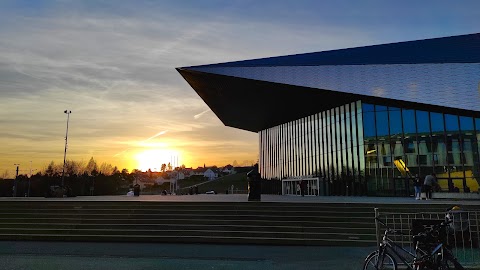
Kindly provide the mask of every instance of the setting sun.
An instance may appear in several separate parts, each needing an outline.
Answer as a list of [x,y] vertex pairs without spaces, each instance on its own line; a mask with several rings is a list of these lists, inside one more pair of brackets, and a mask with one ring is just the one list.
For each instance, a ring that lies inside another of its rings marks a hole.
[[160,171],[162,164],[166,164],[170,163],[173,168],[178,167],[180,158],[178,152],[173,150],[152,149],[150,150],[146,150],[135,155],[135,159],[137,163],[136,169],[137,168],[142,171],[152,170],[153,171]]

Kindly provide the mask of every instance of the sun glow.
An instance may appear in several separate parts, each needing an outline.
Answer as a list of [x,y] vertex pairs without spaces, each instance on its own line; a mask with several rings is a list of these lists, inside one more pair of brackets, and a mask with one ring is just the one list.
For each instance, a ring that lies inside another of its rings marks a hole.
[[155,149],[150,150],[146,150],[135,155],[135,159],[137,163],[136,169],[137,168],[142,171],[148,171],[149,169],[153,171],[160,171],[163,164],[171,164],[172,168],[178,167],[180,158],[178,152],[173,150]]

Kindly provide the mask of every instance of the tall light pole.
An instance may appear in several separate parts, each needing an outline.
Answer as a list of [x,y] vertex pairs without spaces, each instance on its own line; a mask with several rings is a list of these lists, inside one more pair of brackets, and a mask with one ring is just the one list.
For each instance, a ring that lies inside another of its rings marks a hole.
[[19,170],[19,165],[21,164],[14,164],[16,167],[16,176],[15,176],[13,189],[12,196],[15,197],[16,197],[17,191],[17,181]]
[[32,161],[30,161],[30,172],[28,181],[28,185],[27,196],[30,197],[30,188],[31,184],[32,168]]
[[32,161],[30,161],[30,173],[28,182],[28,186],[27,197],[30,197],[30,192],[31,182],[32,172],[35,171],[36,171],[36,169],[32,169]]
[[69,116],[71,113],[71,111],[67,110],[65,110],[64,113],[67,114],[67,124],[66,129],[65,144],[64,157],[64,161],[62,173],[62,180],[61,185],[63,189],[64,186],[64,176],[65,172],[66,158],[67,149],[68,141],[68,132]]

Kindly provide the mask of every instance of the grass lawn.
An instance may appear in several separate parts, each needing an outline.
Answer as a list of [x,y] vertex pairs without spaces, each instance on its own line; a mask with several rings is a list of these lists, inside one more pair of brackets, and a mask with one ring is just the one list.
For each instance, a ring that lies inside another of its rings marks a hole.
[[180,192],[187,193],[190,186],[197,185],[198,187],[199,193],[204,193],[208,191],[213,190],[219,193],[225,193],[227,189],[230,193],[232,184],[234,186],[234,190],[242,193],[246,193],[247,188],[248,184],[246,173],[238,173],[218,178],[214,180],[205,182],[205,179],[202,177],[191,177],[187,179],[183,179],[178,181],[180,188]]

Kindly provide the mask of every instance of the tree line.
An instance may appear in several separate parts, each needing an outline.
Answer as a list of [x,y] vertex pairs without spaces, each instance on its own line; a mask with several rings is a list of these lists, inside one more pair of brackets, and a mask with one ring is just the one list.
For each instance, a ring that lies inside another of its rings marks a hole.
[[143,172],[135,169],[131,173],[126,169],[119,170],[116,166],[106,163],[97,164],[93,157],[87,163],[68,160],[65,163],[65,170],[63,164],[57,164],[52,161],[45,168],[29,177],[27,174],[20,174],[14,179],[5,179],[0,182],[0,196],[13,196],[16,187],[16,196],[28,196],[32,197],[45,196],[52,188],[62,186],[62,177],[64,186],[68,186],[71,190],[72,194],[80,196],[89,195],[108,195],[125,194],[132,185],[136,177],[142,177]]

